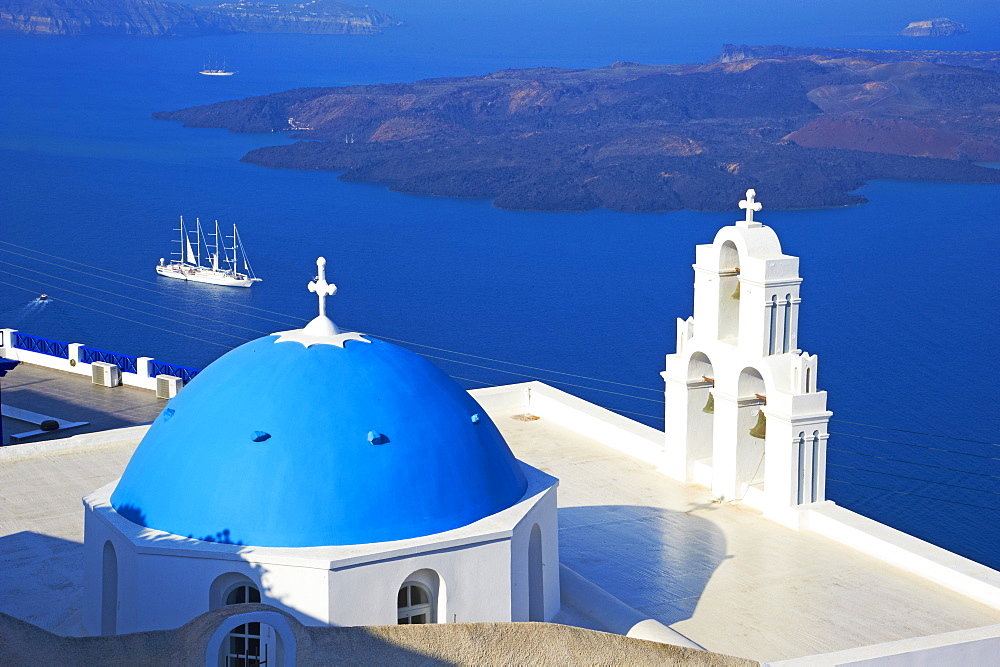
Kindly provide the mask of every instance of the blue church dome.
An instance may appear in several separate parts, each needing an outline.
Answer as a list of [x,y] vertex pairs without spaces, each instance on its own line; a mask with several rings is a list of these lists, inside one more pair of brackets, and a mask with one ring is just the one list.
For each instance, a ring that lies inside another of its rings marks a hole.
[[[112,507],[125,518],[144,526],[197,539],[269,547],[292,547],[363,544],[424,536],[463,526],[510,507],[521,499],[527,488],[526,478],[499,431],[475,400],[445,373],[421,357],[398,346],[353,334],[340,334],[322,314],[305,329],[263,337],[236,348],[210,365],[168,403],[138,446],[111,497]],[[319,336],[308,334],[321,319],[331,328]]]

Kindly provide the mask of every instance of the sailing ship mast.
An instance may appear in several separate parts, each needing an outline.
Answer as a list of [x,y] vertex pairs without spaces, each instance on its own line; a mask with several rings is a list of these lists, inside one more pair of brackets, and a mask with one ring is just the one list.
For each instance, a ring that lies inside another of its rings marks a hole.
[[[190,281],[219,285],[248,287],[261,280],[254,275],[249,263],[235,224],[233,226],[232,247],[227,246],[221,232],[219,223],[216,219],[214,233],[206,233],[197,217],[194,230],[188,230],[181,215],[178,241],[182,244],[178,253],[170,253],[178,258],[167,264],[162,258],[156,268],[157,273],[163,276]],[[243,273],[239,271],[240,254],[242,255]],[[203,264],[203,244],[205,257],[207,265]],[[220,261],[225,261],[226,267],[220,266]],[[212,237],[211,241],[205,237]]]

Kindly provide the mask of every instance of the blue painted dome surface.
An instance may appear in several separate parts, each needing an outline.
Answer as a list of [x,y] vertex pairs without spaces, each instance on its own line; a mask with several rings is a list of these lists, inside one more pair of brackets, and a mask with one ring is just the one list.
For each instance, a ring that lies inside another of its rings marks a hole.
[[424,536],[460,527],[512,506],[525,494],[527,482],[507,444],[482,408],[452,379],[419,355],[381,341],[346,341],[345,347],[279,342],[275,334],[244,344],[215,361],[169,402],[138,446],[110,500],[117,512],[135,523],[175,534],[213,541],[272,547],[293,547],[362,544]]

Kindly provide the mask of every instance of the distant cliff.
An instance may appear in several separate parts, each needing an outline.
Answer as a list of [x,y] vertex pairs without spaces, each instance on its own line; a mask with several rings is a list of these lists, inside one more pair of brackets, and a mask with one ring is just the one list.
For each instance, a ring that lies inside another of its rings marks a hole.
[[192,7],[174,2],[155,0],[0,0],[0,31],[53,35],[189,36],[254,32],[318,33],[327,34],[370,34],[379,32],[383,27],[400,25],[400,21],[379,10],[351,5],[333,0],[317,0],[295,5],[279,5],[260,2],[238,2],[209,7]]
[[949,51],[927,50],[877,50],[822,47],[799,47],[776,45],[756,46],[725,44],[720,55],[710,61],[725,63],[751,59],[761,59],[803,56],[819,56],[827,59],[854,58],[881,63],[916,62],[923,62],[943,65],[969,67],[1000,72],[1000,51]]
[[243,161],[275,168],[335,170],[343,180],[379,182],[399,191],[444,196],[488,198],[503,209],[584,210],[600,207],[632,211],[727,210],[748,186],[767,192],[770,207],[793,208],[851,205],[866,201],[853,191],[872,178],[1000,183],[1000,171],[974,165],[972,161],[1000,161],[1000,73],[917,62],[883,63],[869,59],[807,55],[699,65],[655,66],[621,63],[593,70],[542,69],[507,70],[484,76],[428,80],[402,84],[302,89],[153,115],[194,127],[220,127],[239,132],[292,131],[307,141],[252,150]]
[[935,37],[950,36],[967,33],[967,28],[961,23],[945,18],[936,18],[920,21],[912,22],[898,34],[902,36],[915,37]]

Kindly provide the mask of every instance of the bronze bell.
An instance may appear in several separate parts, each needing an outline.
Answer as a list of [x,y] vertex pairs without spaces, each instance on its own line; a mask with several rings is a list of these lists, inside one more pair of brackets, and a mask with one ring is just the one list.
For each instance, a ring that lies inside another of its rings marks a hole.
[[709,414],[714,414],[715,410],[714,409],[714,395],[709,391],[707,402],[702,411]]
[[731,294],[732,299],[739,300],[740,298],[740,283],[738,280],[736,288],[732,295]]
[[766,419],[762,410],[758,412],[758,417],[756,425],[748,433],[753,437],[760,439],[765,439],[766,433]]

